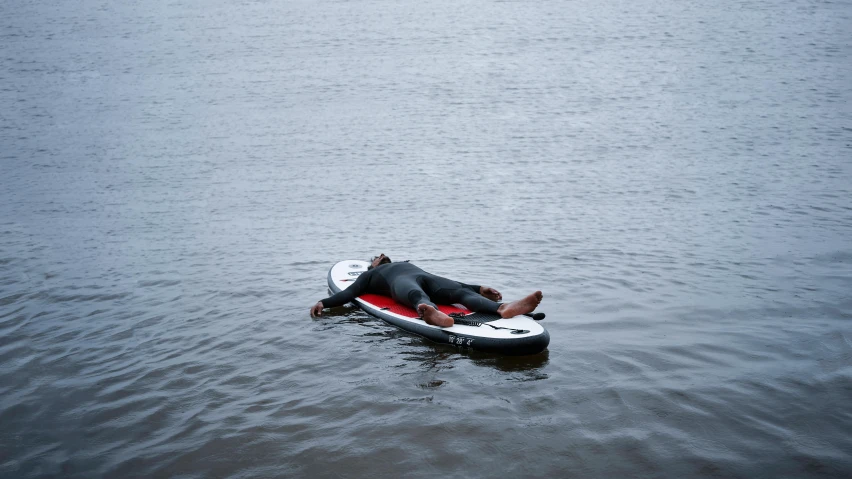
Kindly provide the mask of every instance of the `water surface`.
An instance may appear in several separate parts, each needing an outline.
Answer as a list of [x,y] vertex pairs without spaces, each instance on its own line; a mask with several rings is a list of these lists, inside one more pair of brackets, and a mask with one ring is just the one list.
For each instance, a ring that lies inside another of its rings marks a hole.
[[[724,0],[720,2],[599,1],[283,1],[61,2],[6,0],[0,11],[0,477],[493,477],[840,477],[852,474],[852,240],[852,38],[850,2]],[[408,335],[351,307],[311,320],[307,309],[326,294],[325,275],[332,263],[384,253],[454,279],[496,287],[509,299],[542,288],[551,347],[539,356],[506,358],[461,350]]]

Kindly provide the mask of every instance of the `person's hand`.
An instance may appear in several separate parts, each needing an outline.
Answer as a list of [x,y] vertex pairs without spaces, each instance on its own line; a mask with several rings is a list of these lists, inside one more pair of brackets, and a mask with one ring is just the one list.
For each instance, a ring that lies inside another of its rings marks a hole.
[[312,307],[310,311],[311,317],[317,317],[322,315],[322,311],[324,307],[322,302],[320,301],[319,301]]
[[498,301],[502,300],[502,294],[494,288],[483,286],[481,286],[480,290],[480,294],[485,297],[493,301]]

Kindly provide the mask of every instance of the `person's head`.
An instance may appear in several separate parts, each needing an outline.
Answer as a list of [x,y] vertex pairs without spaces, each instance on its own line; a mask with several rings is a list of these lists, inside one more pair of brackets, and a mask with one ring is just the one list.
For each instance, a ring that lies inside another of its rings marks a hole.
[[386,256],[383,253],[370,259],[370,263],[371,263],[367,270],[370,270],[382,264],[390,263],[392,262],[390,258]]

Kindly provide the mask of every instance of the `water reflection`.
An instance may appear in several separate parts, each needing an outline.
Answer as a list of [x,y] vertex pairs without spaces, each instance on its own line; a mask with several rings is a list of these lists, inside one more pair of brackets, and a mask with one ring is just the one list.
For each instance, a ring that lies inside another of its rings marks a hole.
[[314,319],[320,326],[315,327],[314,331],[323,331],[333,329],[342,325],[356,325],[369,328],[368,332],[355,332],[359,337],[383,341],[398,341],[399,345],[409,349],[402,353],[406,360],[420,363],[428,369],[450,369],[454,361],[468,359],[478,366],[493,368],[503,372],[516,372],[529,373],[530,380],[546,379],[548,375],[537,373],[548,364],[549,356],[548,349],[536,355],[520,356],[507,356],[483,352],[454,345],[438,343],[400,329],[368,314],[356,306],[347,303],[347,305],[327,311],[319,318]]
[[479,366],[483,366],[492,367],[500,371],[513,373],[519,372],[528,374],[530,378],[537,380],[540,379],[545,379],[549,376],[540,372],[549,364],[549,349],[538,354],[527,356],[499,356],[473,351],[469,354],[474,363]]
[[[165,15],[140,2],[111,2],[106,9],[80,8],[79,2],[13,1],[3,3],[3,87],[0,91],[0,219],[0,477],[16,477],[189,477],[461,476],[582,477],[852,477],[852,419],[843,407],[852,389],[849,303],[852,225],[848,66],[852,56],[849,2],[706,2],[613,1],[545,2],[412,2],[393,10],[383,2],[217,2],[217,8],[200,8],[201,1],[174,0]],[[308,307],[324,295],[327,269],[340,258],[368,256],[379,249],[445,276],[498,287],[508,299],[544,287],[551,350],[531,357],[503,357],[435,343],[395,328],[351,305],[309,319]]]

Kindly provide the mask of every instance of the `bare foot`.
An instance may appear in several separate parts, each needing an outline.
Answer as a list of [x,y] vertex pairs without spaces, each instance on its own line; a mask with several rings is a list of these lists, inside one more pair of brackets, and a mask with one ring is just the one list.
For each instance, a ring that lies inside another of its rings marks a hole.
[[441,312],[433,307],[426,304],[420,304],[417,308],[418,312],[426,323],[444,328],[453,326],[454,320],[446,314]]
[[509,318],[534,311],[541,301],[543,297],[542,291],[537,291],[519,300],[509,303],[504,303],[498,308],[498,312],[502,318]]

